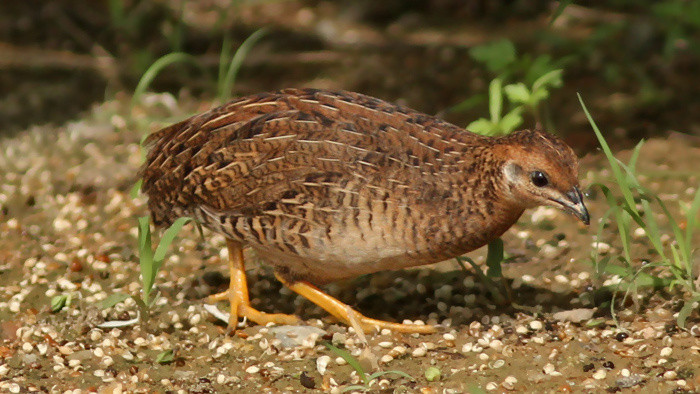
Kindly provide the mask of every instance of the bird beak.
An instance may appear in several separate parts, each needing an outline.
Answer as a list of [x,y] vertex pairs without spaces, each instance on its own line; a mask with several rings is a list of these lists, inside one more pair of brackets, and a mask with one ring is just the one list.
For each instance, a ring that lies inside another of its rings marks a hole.
[[589,213],[586,207],[583,202],[583,198],[581,192],[575,185],[572,189],[565,194],[566,198],[558,199],[554,199],[555,202],[559,204],[568,211],[572,213],[580,219],[584,224],[589,225],[590,223],[590,218]]

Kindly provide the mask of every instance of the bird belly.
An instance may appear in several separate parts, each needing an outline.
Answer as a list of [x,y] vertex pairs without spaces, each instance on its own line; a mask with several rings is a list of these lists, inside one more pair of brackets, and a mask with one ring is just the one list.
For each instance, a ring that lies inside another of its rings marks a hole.
[[283,252],[278,248],[273,248],[256,245],[251,245],[260,257],[278,270],[282,274],[287,273],[290,279],[307,281],[317,284],[321,284],[365,274],[388,270],[396,270],[414,266],[428,264],[438,261],[434,256],[417,252],[414,245],[409,245],[391,240],[384,239],[380,234],[367,233],[343,232],[341,241],[331,241],[318,239],[307,248],[300,250],[295,254]]

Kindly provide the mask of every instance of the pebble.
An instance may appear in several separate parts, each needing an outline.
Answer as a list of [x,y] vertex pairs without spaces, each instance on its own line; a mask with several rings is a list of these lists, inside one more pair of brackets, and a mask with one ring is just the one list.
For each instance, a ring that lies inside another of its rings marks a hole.
[[543,328],[543,323],[537,320],[534,320],[529,323],[530,328],[535,331],[540,330]]
[[413,357],[422,357],[426,355],[427,353],[426,349],[422,347],[417,347],[419,348],[415,348],[411,353]]
[[393,342],[389,341],[381,341],[383,342],[379,342],[378,345],[379,347],[387,349],[392,347],[393,346]]
[[498,352],[500,352],[503,350],[504,346],[503,342],[499,340],[495,339],[497,340],[494,340],[489,343],[489,347],[494,350]]
[[249,374],[254,374],[259,372],[260,370],[261,369],[257,366],[254,365],[247,368],[246,368],[245,372]]
[[33,351],[34,348],[32,344],[27,342],[24,342],[22,345],[22,349],[25,353],[29,353]]
[[607,373],[604,369],[600,369],[596,371],[592,376],[594,379],[599,380],[605,379],[607,375]]
[[394,359],[395,358],[388,354],[386,354],[380,358],[380,363],[384,363],[385,364],[390,362],[394,360]]
[[663,374],[663,376],[664,378],[668,380],[675,380],[677,376],[677,374],[675,371],[671,370],[667,371]]
[[323,355],[316,360],[316,367],[319,374],[324,375],[331,360],[330,356],[324,355]]
[[625,368],[620,371],[620,375],[624,377],[629,377],[631,373],[630,372],[628,369]]
[[660,354],[661,357],[668,357],[672,354],[673,350],[671,347],[665,347],[661,349]]
[[486,384],[485,388],[489,391],[493,391],[497,389],[498,387],[498,385],[494,382],[490,382]]

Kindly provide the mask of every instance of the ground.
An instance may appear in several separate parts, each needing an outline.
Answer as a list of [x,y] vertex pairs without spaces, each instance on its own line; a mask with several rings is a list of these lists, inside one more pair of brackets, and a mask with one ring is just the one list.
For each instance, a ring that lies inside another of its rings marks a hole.
[[[98,328],[102,322],[134,317],[137,309],[132,299],[101,310],[101,300],[116,292],[140,294],[135,218],[146,214],[144,197],[129,197],[142,157],[138,142],[151,119],[180,119],[197,108],[194,104],[175,104],[171,95],[149,95],[134,108],[127,100],[113,100],[96,107],[84,119],[61,127],[36,127],[0,142],[0,202],[3,208],[0,224],[0,341],[0,390],[7,392],[63,392],[70,390],[113,392],[194,392],[305,391],[307,387],[336,392],[361,381],[351,367],[324,343],[346,347],[368,370],[400,371],[412,377],[388,373],[371,382],[370,389],[393,392],[568,391],[694,392],[700,388],[700,326],[696,312],[683,330],[675,324],[681,295],[641,292],[616,310],[614,317],[604,303],[610,295],[599,290],[617,279],[596,274],[591,258],[597,221],[606,212],[602,194],[591,192],[587,202],[595,223],[588,228],[566,214],[546,207],[530,211],[503,237],[509,259],[504,271],[513,292],[513,305],[496,305],[484,282],[452,261],[413,270],[380,273],[329,285],[326,290],[370,316],[392,320],[412,319],[439,326],[437,335],[406,335],[386,331],[362,337],[279,285],[267,267],[258,264],[252,255],[249,273],[253,302],[259,309],[299,314],[307,325],[324,331],[298,331],[296,341],[283,337],[278,328],[244,324],[233,334],[203,308],[205,295],[226,288],[224,238],[205,232],[203,240],[190,224],[175,241],[156,283],[161,295],[147,320],[119,328]],[[665,200],[686,199],[695,190],[678,175],[694,170],[693,161],[700,153],[697,142],[680,136],[648,141],[642,152],[645,179]],[[594,152],[583,157],[581,175],[584,188],[608,177],[601,154]],[[618,254],[614,231],[605,228],[599,248],[601,253]],[[71,303],[53,314],[49,308],[52,296],[71,294]],[[175,353],[171,363],[157,363],[157,356],[167,349]],[[438,367],[441,377],[432,381],[425,379],[428,367]],[[471,254],[483,266],[483,250]]]

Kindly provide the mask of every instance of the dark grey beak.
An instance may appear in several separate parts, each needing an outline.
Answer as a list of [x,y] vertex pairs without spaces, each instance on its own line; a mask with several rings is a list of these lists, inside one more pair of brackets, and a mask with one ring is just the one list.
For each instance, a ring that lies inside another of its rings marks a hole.
[[590,218],[589,213],[586,207],[583,202],[583,198],[581,193],[578,187],[574,186],[571,190],[566,193],[566,199],[554,200],[560,204],[568,211],[572,213],[580,219],[584,224],[589,225],[590,223]]

